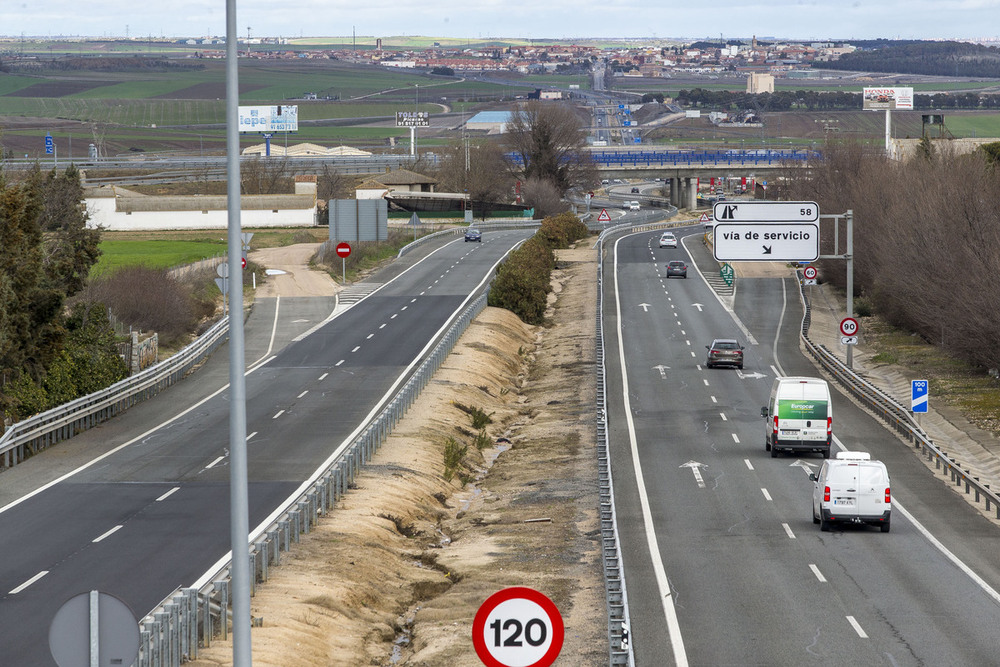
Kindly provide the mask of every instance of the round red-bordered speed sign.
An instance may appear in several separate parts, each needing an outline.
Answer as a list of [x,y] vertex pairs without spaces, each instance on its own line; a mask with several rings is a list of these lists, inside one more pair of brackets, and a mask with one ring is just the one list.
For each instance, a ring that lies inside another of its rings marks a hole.
[[812,266],[808,266],[804,268],[803,274],[806,279],[815,279],[818,273],[816,268]]
[[335,249],[336,253],[339,257],[344,258],[348,257],[351,253],[351,246],[345,242],[341,242],[337,244]]
[[548,667],[554,662],[562,648],[565,630],[559,610],[547,596],[533,589],[524,587],[511,587],[492,594],[480,607],[474,619],[472,631],[473,643],[478,656],[487,667]]
[[853,336],[857,334],[859,327],[857,320],[851,317],[845,317],[840,324],[840,331],[845,336]]

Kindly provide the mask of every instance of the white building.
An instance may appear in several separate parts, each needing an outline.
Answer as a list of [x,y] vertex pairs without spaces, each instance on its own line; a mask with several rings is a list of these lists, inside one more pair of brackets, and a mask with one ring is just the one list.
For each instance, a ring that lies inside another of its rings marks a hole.
[[[228,204],[226,195],[188,195],[158,196],[144,195],[114,186],[86,189],[85,204],[89,215],[88,228],[99,228],[114,231],[135,231],[201,229],[225,229],[228,225]],[[317,185],[315,176],[296,176],[295,194],[241,195],[241,226],[245,228],[290,227],[312,227],[317,225]]]

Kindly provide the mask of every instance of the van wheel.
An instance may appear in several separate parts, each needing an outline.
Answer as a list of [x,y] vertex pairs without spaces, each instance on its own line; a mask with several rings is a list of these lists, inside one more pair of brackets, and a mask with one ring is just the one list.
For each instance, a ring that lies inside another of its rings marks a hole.
[[821,519],[819,523],[820,523],[820,530],[823,532],[829,532],[830,528],[830,523],[829,521],[825,519]]
[[813,510],[812,516],[812,520],[813,524],[819,524],[820,520],[817,516],[815,512],[815,507]]
[[887,519],[887,520],[880,525],[880,528],[882,533],[886,533],[890,532],[890,526],[891,528],[890,520]]
[[829,459],[830,457],[830,449],[828,448],[822,452],[824,460],[825,459]]
[[778,454],[778,451],[776,447],[772,446],[770,449],[772,458],[777,458]]
[[769,442],[766,438],[765,443],[765,450],[767,451],[771,451],[772,447],[770,441]]

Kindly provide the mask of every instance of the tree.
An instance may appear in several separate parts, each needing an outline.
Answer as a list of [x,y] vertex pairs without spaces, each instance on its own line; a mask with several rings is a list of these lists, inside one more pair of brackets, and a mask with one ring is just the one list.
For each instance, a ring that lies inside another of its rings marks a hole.
[[467,154],[464,142],[458,141],[447,146],[443,151],[437,176],[440,187],[447,191],[467,194],[470,201],[483,219],[490,215],[497,204],[510,202],[512,198],[513,181],[506,166],[506,161],[502,148],[495,142],[488,139],[469,143]]
[[84,197],[79,171],[72,164],[61,176],[53,169],[44,175],[36,165],[27,179],[30,191],[37,200],[39,211],[38,223],[46,238],[43,246],[45,275],[50,286],[67,296],[71,296],[80,291],[84,285],[90,270],[99,258],[100,229],[87,229],[88,214],[82,204]]
[[562,196],[572,187],[591,187],[596,181],[596,167],[585,150],[586,138],[583,121],[571,105],[533,100],[512,113],[504,135],[504,145],[513,156],[509,163],[513,173],[525,182],[536,180],[548,181]]

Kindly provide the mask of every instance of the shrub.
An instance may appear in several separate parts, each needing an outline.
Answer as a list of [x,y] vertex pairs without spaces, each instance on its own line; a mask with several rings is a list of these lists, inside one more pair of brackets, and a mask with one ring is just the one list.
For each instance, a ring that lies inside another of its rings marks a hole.
[[444,465],[444,480],[451,481],[460,468],[462,460],[468,451],[468,446],[459,444],[453,437],[449,437],[445,443],[443,455]]
[[576,215],[569,212],[565,212],[544,219],[536,236],[540,238],[552,249],[566,249],[573,243],[589,235],[589,231]]
[[197,322],[196,301],[188,290],[166,270],[137,266],[120,269],[109,276],[102,276],[94,282],[89,297],[95,301],[103,302],[122,323],[137,329],[158,332],[162,344],[169,345],[179,342],[195,329]]

